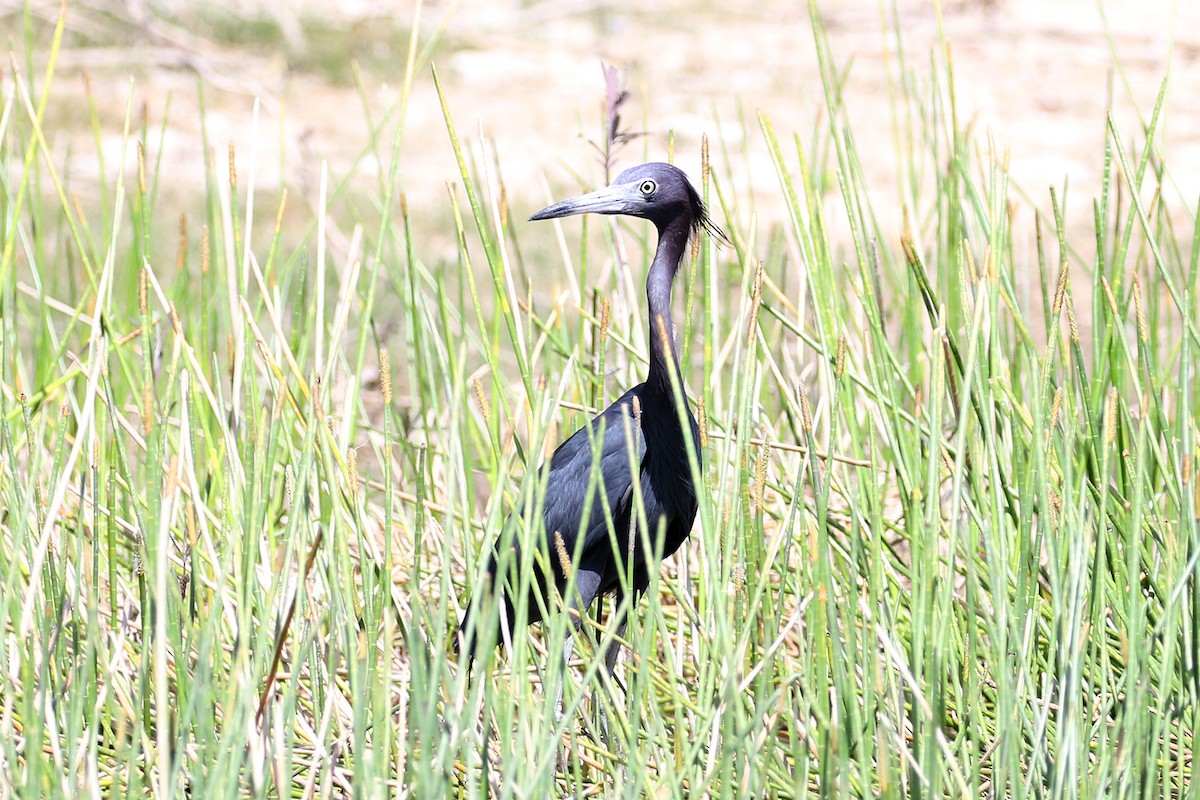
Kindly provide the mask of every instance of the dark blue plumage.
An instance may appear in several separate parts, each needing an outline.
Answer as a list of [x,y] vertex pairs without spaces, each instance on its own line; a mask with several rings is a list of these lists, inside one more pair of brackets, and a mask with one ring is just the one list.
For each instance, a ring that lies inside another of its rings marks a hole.
[[[562,593],[567,583],[556,538],[560,536],[567,559],[575,555],[578,536],[583,535],[572,606],[581,614],[597,596],[620,589],[622,572],[628,570],[634,471],[640,483],[653,551],[648,555],[643,544],[647,537],[638,529],[633,540],[633,589],[639,595],[648,585],[653,554],[670,557],[688,537],[698,508],[687,452],[686,436],[692,440],[696,458],[700,457],[698,427],[685,397],[679,409],[671,373],[682,397],[684,385],[675,348],[671,309],[671,287],[691,237],[707,230],[720,235],[710,222],[702,202],[682,171],[666,163],[651,163],[625,170],[610,187],[547,207],[530,218],[540,220],[585,213],[622,214],[648,219],[656,225],[659,237],[656,254],[647,276],[646,288],[650,322],[648,379],[630,390],[561,445],[542,469],[547,471],[543,514],[546,536],[530,584],[542,596],[528,602],[529,622],[540,620],[547,585],[552,581]],[[497,621],[474,618],[471,603],[460,627],[468,652],[474,654],[474,631]],[[517,575],[497,576],[498,540],[488,559],[489,586],[516,586]],[[601,489],[591,500],[587,520],[583,520],[594,460],[598,454]],[[511,627],[514,615],[513,602],[503,603]],[[604,505],[611,509],[612,531],[608,527]],[[507,562],[515,566],[522,561],[517,552]]]

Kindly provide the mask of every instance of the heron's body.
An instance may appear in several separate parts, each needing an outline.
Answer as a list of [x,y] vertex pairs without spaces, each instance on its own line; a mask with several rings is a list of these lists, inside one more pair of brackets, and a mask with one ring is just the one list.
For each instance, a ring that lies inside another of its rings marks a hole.
[[[671,557],[689,536],[698,507],[688,465],[688,456],[672,398],[656,393],[645,382],[627,392],[587,426],[576,432],[555,451],[547,466],[543,519],[550,546],[543,546],[559,594],[566,592],[567,580],[554,539],[555,531],[562,536],[565,557],[574,558],[576,547],[581,547],[576,585],[581,603],[586,606],[593,598],[619,589],[623,585],[622,570],[629,569],[629,551],[633,553],[632,587],[640,593],[649,583],[652,557]],[[588,520],[581,526],[582,495],[592,478],[593,440],[599,437],[599,493],[592,501]],[[650,536],[642,536],[642,529],[630,526],[636,511],[634,495],[634,464]],[[636,398],[642,419],[664,419],[673,414],[674,425],[639,430],[634,407]],[[528,607],[528,621],[535,622],[541,618],[540,606],[532,597]],[[699,447],[695,421],[688,410],[686,416],[697,454]],[[547,577],[539,570],[532,588],[544,594]],[[489,573],[495,576],[498,556],[494,551],[489,562]],[[509,624],[513,622],[514,606],[508,603]],[[611,510],[612,531],[603,505]],[[519,551],[509,561],[519,563]],[[648,541],[654,550],[645,552]],[[577,540],[582,530],[583,542]]]
[[[578,558],[574,593],[568,599],[578,611],[585,610],[596,597],[622,588],[632,552],[632,589],[639,594],[647,588],[656,559],[673,555],[688,538],[697,512],[696,493],[689,460],[689,441],[698,464],[700,455],[698,427],[687,402],[675,347],[671,311],[671,287],[691,236],[710,226],[701,201],[681,171],[667,164],[648,164],[625,171],[611,187],[547,208],[532,218],[543,219],[589,212],[640,216],[655,222],[660,237],[646,285],[649,316],[649,368],[646,381],[634,387],[561,445],[543,468],[546,485],[542,513],[545,533],[536,570],[529,583],[536,595],[527,605],[529,622],[540,620],[542,606],[550,602],[545,590],[552,581],[562,595],[569,584],[563,561]],[[515,573],[498,576],[498,540],[487,563],[492,585],[503,590],[518,583]],[[630,523],[638,518],[634,482],[638,483],[648,529]],[[473,614],[469,609],[460,626],[473,653],[474,630],[468,627]],[[504,605],[510,628],[516,611],[510,596]],[[506,562],[514,567],[524,561],[515,549]],[[591,486],[598,488],[590,499],[588,493]],[[488,622],[476,619],[479,629]]]

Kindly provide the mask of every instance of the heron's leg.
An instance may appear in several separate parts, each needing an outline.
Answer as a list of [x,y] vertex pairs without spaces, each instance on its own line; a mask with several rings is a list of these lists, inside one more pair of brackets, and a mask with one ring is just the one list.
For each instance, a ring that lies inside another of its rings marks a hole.
[[[615,608],[610,623],[614,627],[613,636],[604,649],[604,660],[605,672],[612,685],[620,685],[615,673],[620,651],[620,644],[619,639],[623,638],[627,625],[628,616],[624,609],[624,601],[614,601]],[[609,719],[605,704],[601,701],[596,708],[599,737],[606,747],[613,748],[614,744],[611,734]],[[620,688],[624,692],[624,685]]]
[[554,707],[555,720],[556,724],[561,723],[564,717],[563,701],[565,686],[565,678],[574,645],[574,634],[568,634],[564,640],[561,656],[561,669],[557,683]]
[[647,588],[649,583],[648,575],[636,575],[632,597],[628,605],[623,602],[617,602],[614,613],[613,628],[613,636],[605,650],[605,667],[610,678],[616,683],[614,672],[619,659],[621,646],[628,626],[629,615]]
[[628,622],[628,613],[624,601],[614,601],[615,608],[609,626],[612,630],[612,636],[604,649],[604,662],[606,671],[610,679],[615,682],[615,669],[619,660],[621,647],[621,641],[624,637]]
[[[574,645],[574,637],[580,630],[586,610],[598,592],[601,582],[601,573],[581,565],[576,578],[576,596],[569,599],[566,612],[573,627],[571,632],[566,635],[561,653],[561,666],[555,692],[554,712],[556,726],[561,725],[565,717],[564,702],[565,682]],[[565,772],[568,766],[566,750],[560,750],[557,758],[559,770]]]
[[599,572],[581,565],[576,580],[576,596],[569,599],[566,612],[570,619],[572,630],[565,636],[562,652],[561,668],[555,698],[555,710],[556,722],[561,722],[563,717],[563,704],[564,684],[569,662],[574,646],[574,637],[579,631],[582,625],[584,613],[598,592],[602,576]]
[[605,656],[605,668],[611,679],[616,680],[615,675],[615,669],[619,660],[620,654],[621,644],[620,640],[624,638],[628,620],[626,613],[618,613],[618,618],[614,632],[614,638],[609,643],[606,649]]
[[[627,694],[627,687],[617,678],[615,671],[627,629],[630,614],[648,585],[648,576],[635,573],[635,581],[632,595],[628,603],[623,599],[613,598],[614,610],[609,622],[612,633],[603,653],[605,673],[611,685],[618,687],[623,694]],[[605,705],[602,703],[597,706],[597,719],[599,736],[604,745],[623,757],[624,753],[620,743],[613,739],[609,718]],[[616,698],[615,693],[611,697],[614,702]]]

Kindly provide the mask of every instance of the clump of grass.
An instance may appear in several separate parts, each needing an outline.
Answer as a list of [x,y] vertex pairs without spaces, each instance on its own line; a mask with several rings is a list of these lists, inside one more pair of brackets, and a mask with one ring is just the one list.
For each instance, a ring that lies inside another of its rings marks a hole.
[[[137,171],[106,170],[102,207],[85,212],[43,126],[64,27],[60,19],[42,72],[6,74],[0,106],[0,446],[1,782],[17,794],[47,796],[537,796],[1136,797],[1189,795],[1198,704],[1194,368],[1197,238],[1178,229],[1195,218],[1171,200],[1168,164],[1158,156],[1162,95],[1135,149],[1110,118],[1093,233],[1085,243],[1064,227],[1066,192],[1051,191],[1045,215],[1013,199],[1004,152],[959,127],[951,62],[938,50],[925,81],[900,59],[894,97],[908,220],[899,238],[885,232],[857,156],[861,138],[841,109],[845,82],[815,12],[811,22],[824,76],[823,127],[813,143],[779,137],[766,110],[757,119],[776,166],[776,187],[735,186],[733,162],[703,157],[699,183],[732,240],[722,252],[705,242],[684,270],[689,383],[703,424],[704,490],[693,543],[657,576],[626,635],[628,652],[615,687],[593,656],[613,635],[593,620],[565,676],[555,658],[568,625],[560,614],[470,673],[453,656],[449,638],[480,567],[480,551],[520,498],[536,497],[540,455],[642,373],[647,349],[636,287],[652,245],[643,228],[594,224],[562,249],[562,270],[583,276],[554,298],[526,280],[497,152],[456,139],[452,95],[442,101],[461,172],[449,196],[458,260],[427,262],[397,156],[409,94],[433,47],[412,36],[398,103],[374,113],[364,150],[386,165],[373,203],[351,203],[325,169],[308,232],[295,241],[281,232],[283,194],[267,203],[253,192],[255,164],[237,152],[210,163],[202,218],[185,220],[156,200],[162,170],[146,125],[125,111],[125,150],[139,152]],[[779,191],[789,215],[762,238],[736,197]],[[556,723],[551,687],[565,677],[564,718]],[[329,218],[340,217],[352,236],[329,237]],[[1016,244],[1032,228],[1036,251]],[[850,237],[829,233],[840,216]]]

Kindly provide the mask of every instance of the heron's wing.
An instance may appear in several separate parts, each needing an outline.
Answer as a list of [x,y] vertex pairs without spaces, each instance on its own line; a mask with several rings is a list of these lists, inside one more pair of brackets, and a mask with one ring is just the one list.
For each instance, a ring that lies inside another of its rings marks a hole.
[[[582,530],[584,538],[576,585],[580,606],[586,608],[601,586],[612,552],[607,545],[608,528],[605,507],[607,503],[619,541],[623,538],[621,531],[628,526],[632,492],[632,475],[640,472],[646,449],[640,428],[633,415],[633,400],[640,387],[635,387],[561,445],[543,468],[547,472],[543,517],[545,524],[547,557],[556,581],[564,580],[555,539],[556,532],[561,536],[568,560],[574,558],[577,538]],[[475,635],[467,626],[472,612],[468,609],[461,624],[468,652],[474,653]],[[489,556],[487,572],[495,577],[503,534],[496,542]],[[535,586],[545,589],[547,574],[535,569],[533,580]],[[541,618],[539,607],[535,602],[528,607],[530,622]],[[519,545],[514,539],[511,544],[514,565],[521,562]],[[581,525],[590,487],[595,487],[587,513],[587,522]],[[513,623],[513,606],[505,604],[509,625]],[[597,464],[598,478],[592,479],[593,464]],[[518,509],[513,513],[519,517],[523,510]]]
[[[607,539],[607,512],[615,525],[628,525],[633,475],[639,474],[646,447],[639,423],[633,416],[633,389],[560,446],[550,460],[543,513],[547,538],[553,547],[555,532],[562,536],[568,557],[573,556],[576,540],[582,531],[585,553]],[[589,509],[589,490],[593,489]]]

